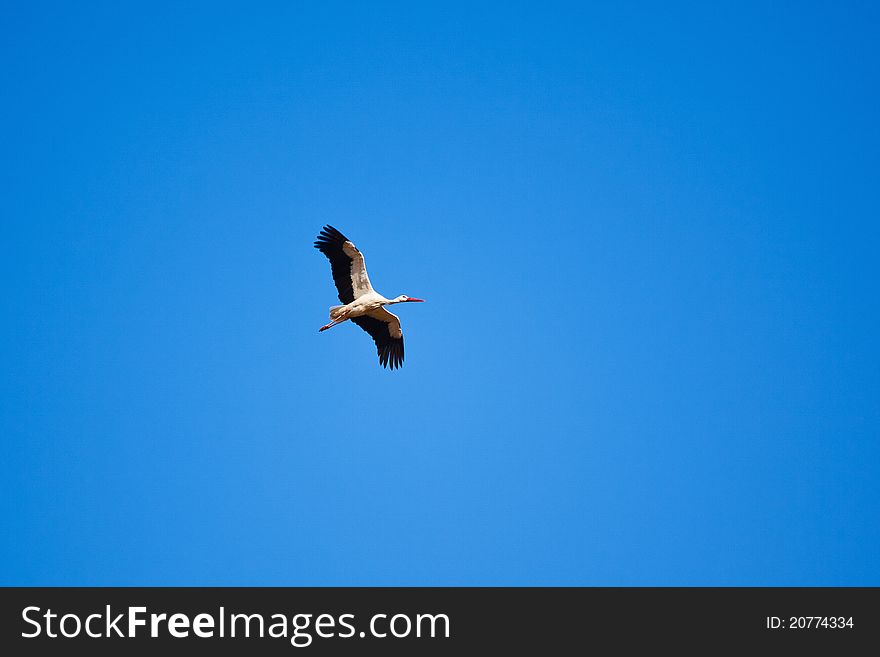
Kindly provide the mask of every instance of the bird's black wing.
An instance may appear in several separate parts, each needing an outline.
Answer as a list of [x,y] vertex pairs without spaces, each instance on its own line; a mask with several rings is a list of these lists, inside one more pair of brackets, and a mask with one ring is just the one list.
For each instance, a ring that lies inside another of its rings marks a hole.
[[[368,315],[351,318],[351,320],[369,334],[373,339],[376,345],[380,363],[384,367],[389,367],[393,370],[402,366],[404,358],[404,344],[399,322],[387,322]],[[396,332],[400,337],[393,337],[392,331]],[[392,313],[386,313],[396,320],[397,319]]]
[[[319,249],[330,261],[332,274],[338,293],[339,300],[344,304],[349,304],[355,300],[355,292],[353,287],[352,266],[353,259],[344,249],[345,242],[350,242],[340,231],[328,225],[323,227],[318,237],[314,243],[315,248]],[[356,248],[354,252],[357,255]]]

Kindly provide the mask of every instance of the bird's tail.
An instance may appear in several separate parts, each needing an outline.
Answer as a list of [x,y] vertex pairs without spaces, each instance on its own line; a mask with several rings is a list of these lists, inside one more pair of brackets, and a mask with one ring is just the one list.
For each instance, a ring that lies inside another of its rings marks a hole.
[[329,316],[331,321],[335,321],[341,318],[342,313],[340,311],[346,306],[342,305],[338,305],[336,306],[332,306],[329,310]]

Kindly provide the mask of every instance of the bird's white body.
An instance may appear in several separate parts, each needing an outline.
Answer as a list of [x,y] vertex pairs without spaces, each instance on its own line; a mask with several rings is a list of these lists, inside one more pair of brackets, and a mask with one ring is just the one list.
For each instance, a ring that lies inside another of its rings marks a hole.
[[329,317],[331,322],[338,323],[350,319],[367,315],[375,317],[389,323],[389,330],[392,336],[396,338],[403,337],[398,317],[386,310],[384,306],[389,304],[400,303],[407,298],[388,299],[374,291],[370,291],[352,302],[344,305],[331,307]]
[[314,245],[330,260],[332,273],[342,305],[330,307],[330,323],[321,327],[320,332],[350,319],[371,335],[377,347],[381,365],[386,366],[390,363],[391,369],[401,366],[403,361],[403,335],[398,317],[386,310],[384,306],[403,302],[423,300],[401,295],[392,299],[388,299],[374,291],[368,277],[363,256],[351,241],[334,228],[325,226]]

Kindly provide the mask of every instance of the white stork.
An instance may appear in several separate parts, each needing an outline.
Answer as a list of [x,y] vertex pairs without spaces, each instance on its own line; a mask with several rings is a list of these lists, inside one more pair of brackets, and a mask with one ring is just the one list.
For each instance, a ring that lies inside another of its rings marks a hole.
[[422,299],[401,295],[393,299],[388,299],[374,291],[367,274],[363,255],[340,231],[328,225],[323,228],[314,244],[330,261],[332,274],[342,305],[330,307],[330,322],[318,330],[323,331],[349,319],[369,334],[376,344],[380,363],[383,367],[401,367],[404,359],[403,335],[399,318],[385,309],[385,305],[407,302],[422,302]]

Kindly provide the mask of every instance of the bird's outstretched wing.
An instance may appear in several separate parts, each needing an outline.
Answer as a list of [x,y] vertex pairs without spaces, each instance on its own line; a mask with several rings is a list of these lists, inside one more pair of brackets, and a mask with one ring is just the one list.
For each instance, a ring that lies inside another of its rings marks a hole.
[[327,225],[321,231],[314,244],[330,261],[333,279],[338,291],[339,300],[344,304],[348,304],[363,295],[373,291],[366,269],[363,256],[353,243],[346,238],[341,232],[331,226]]
[[380,363],[384,367],[389,367],[393,370],[402,366],[404,358],[404,341],[399,318],[382,307],[363,316],[353,317],[351,321],[358,325],[372,337],[376,345]]

